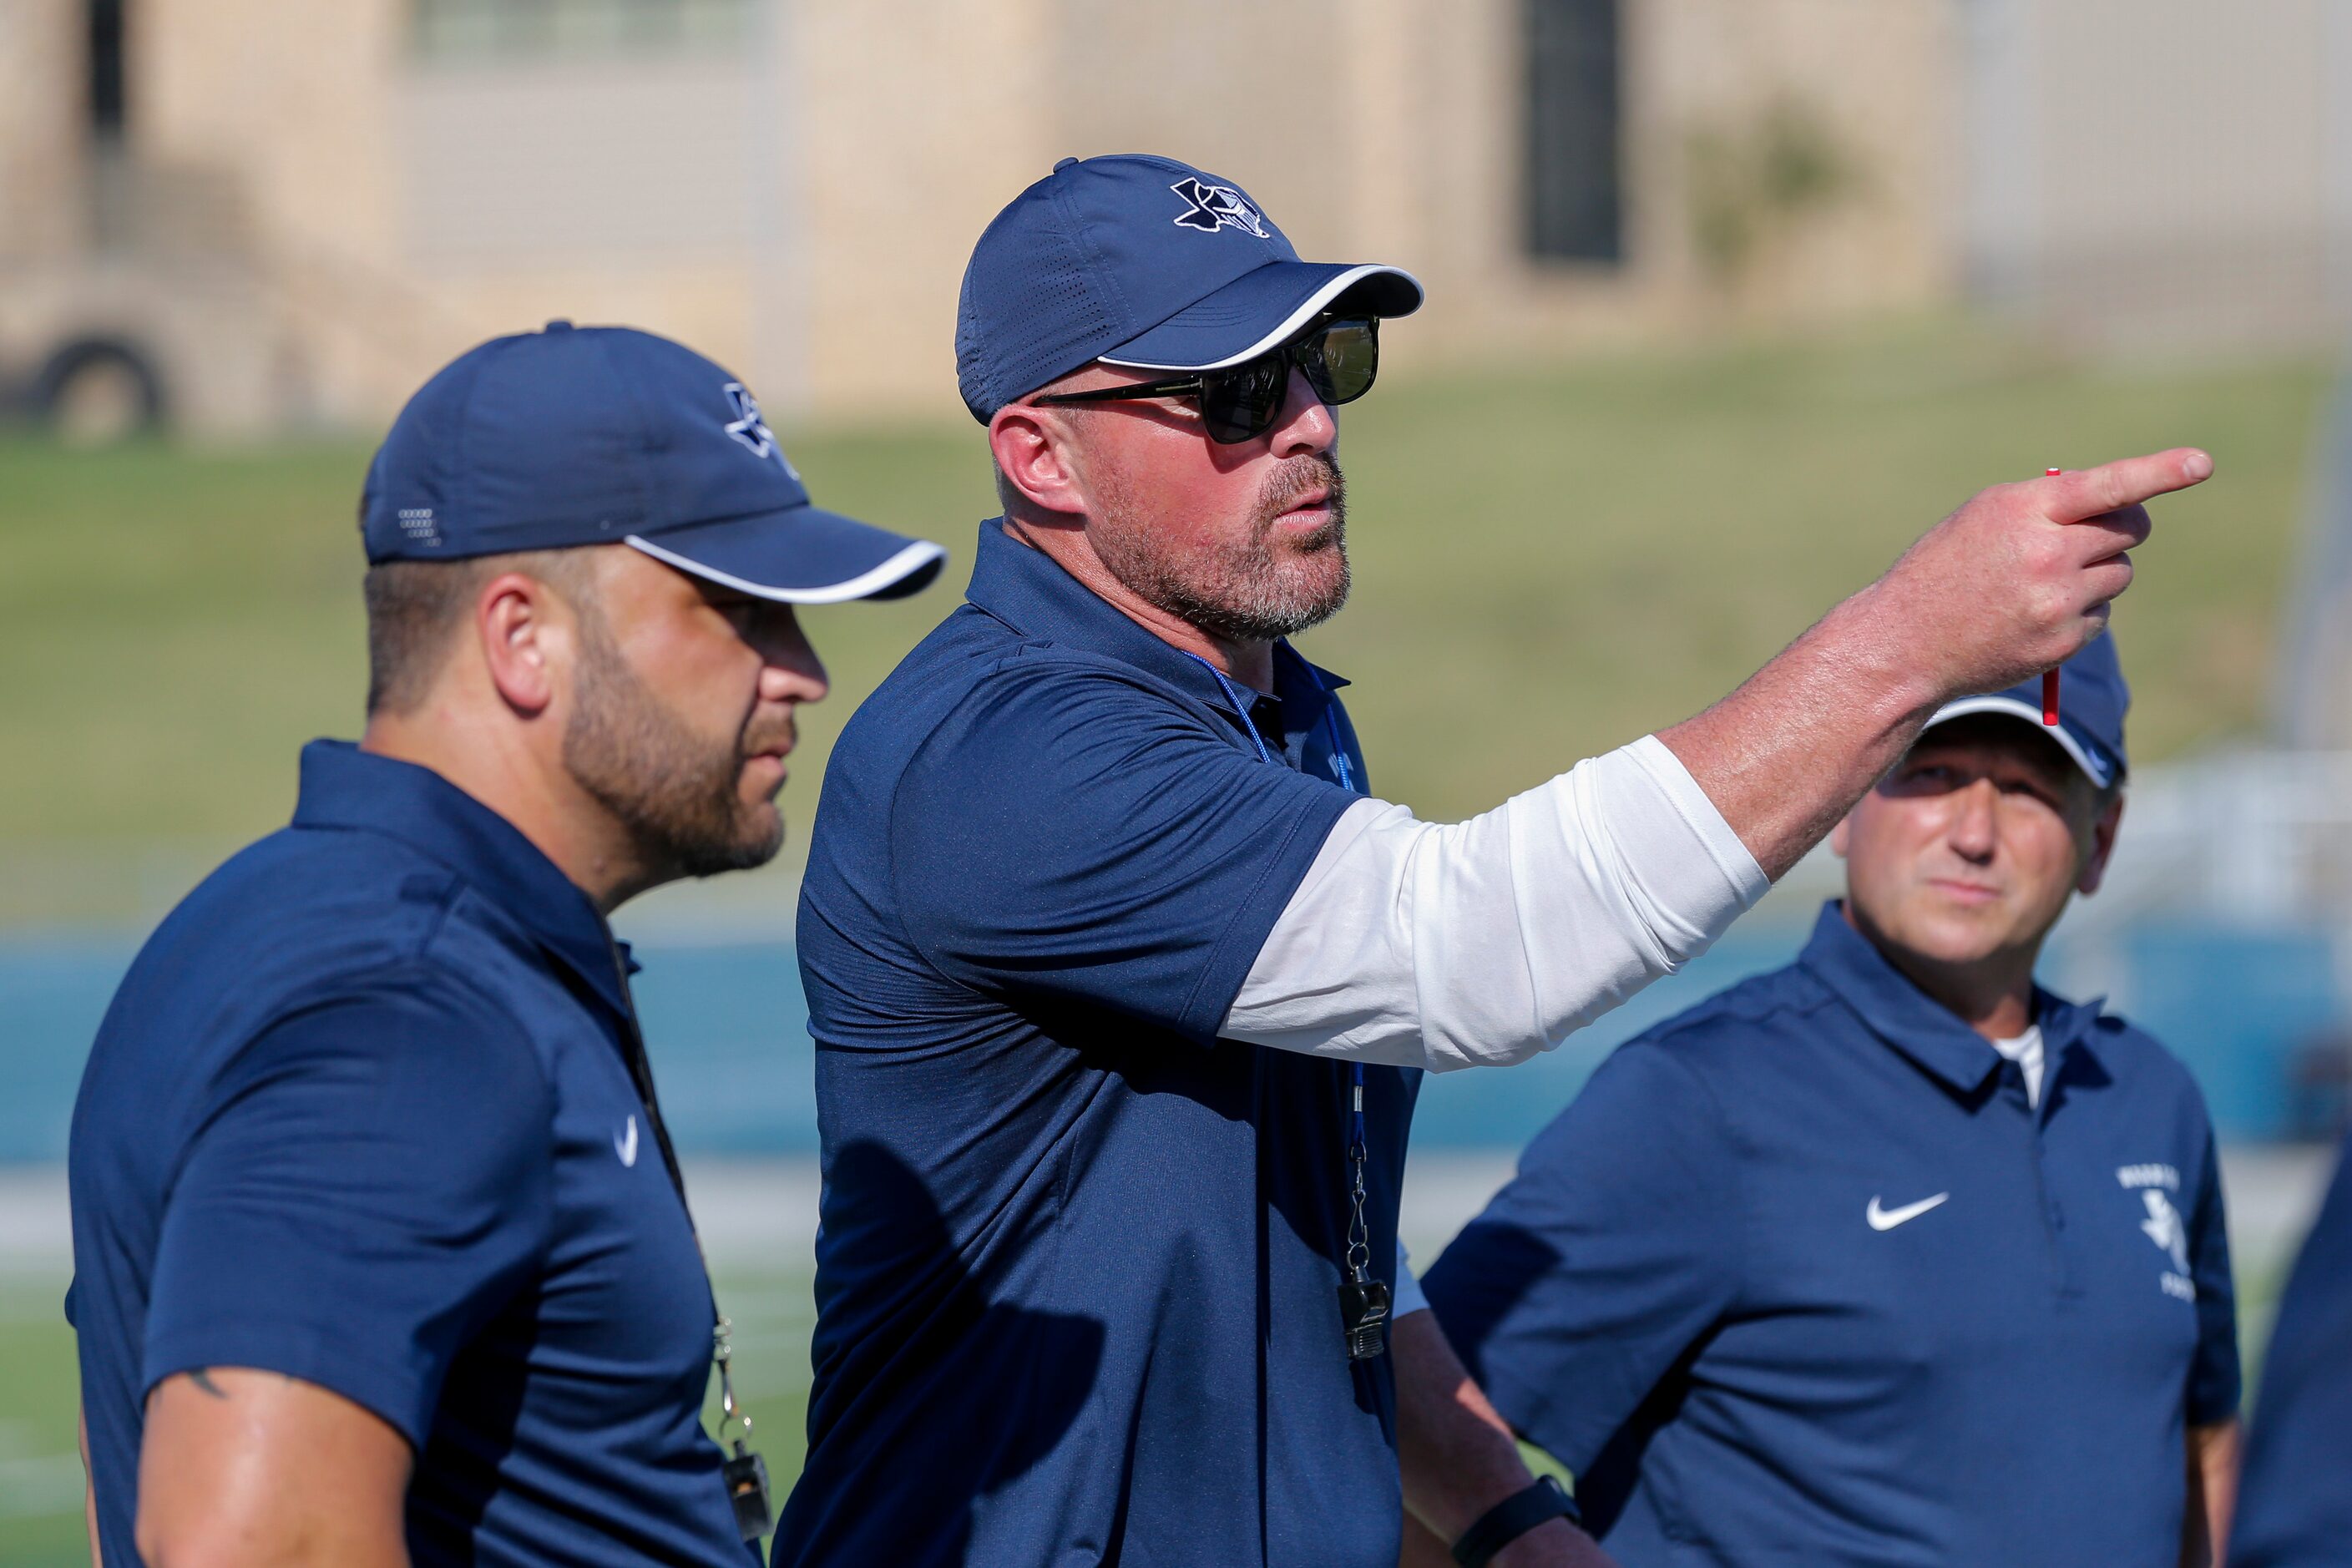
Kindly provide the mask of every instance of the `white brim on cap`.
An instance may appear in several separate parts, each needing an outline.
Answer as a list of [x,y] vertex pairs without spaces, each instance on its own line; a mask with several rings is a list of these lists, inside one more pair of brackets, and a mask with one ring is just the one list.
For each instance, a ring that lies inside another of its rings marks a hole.
[[1288,341],[1350,289],[1365,289],[1381,296],[1365,313],[1381,317],[1404,316],[1420,306],[1424,291],[1415,277],[1401,268],[1379,264],[1345,265],[1276,260],[1244,275],[1098,358],[1100,363],[1129,368],[1172,371],[1213,371],[1243,363]]
[[1959,699],[1938,709],[1925,728],[1930,730],[1943,722],[1977,714],[1996,713],[2011,716],[2027,721],[2054,741],[2097,786],[2104,789],[2112,782],[2112,770],[2074,734],[2063,721],[2057,726],[2044,726],[2042,712],[2032,705],[2011,696],[1995,694]]
[[862,599],[900,597],[919,591],[938,576],[947,552],[935,542],[913,539],[810,505],[625,538],[625,544],[679,571],[763,599],[788,604],[822,605]]

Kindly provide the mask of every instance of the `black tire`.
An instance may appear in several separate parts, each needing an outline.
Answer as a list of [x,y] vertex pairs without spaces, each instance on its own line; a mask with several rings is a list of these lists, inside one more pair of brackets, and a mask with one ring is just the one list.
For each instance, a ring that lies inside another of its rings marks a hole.
[[94,375],[117,377],[130,394],[129,421],[121,430],[106,433],[110,437],[152,433],[162,428],[168,415],[168,400],[161,377],[146,355],[132,342],[109,338],[86,338],[69,342],[53,353],[31,385],[26,409],[36,421],[55,430],[68,416],[75,392]]

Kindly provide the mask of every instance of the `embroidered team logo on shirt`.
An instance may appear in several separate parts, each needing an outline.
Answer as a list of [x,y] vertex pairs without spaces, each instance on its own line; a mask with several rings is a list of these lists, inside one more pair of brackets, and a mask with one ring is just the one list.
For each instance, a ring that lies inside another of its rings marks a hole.
[[1186,211],[1174,217],[1174,224],[1213,234],[1224,227],[1239,228],[1259,238],[1266,237],[1262,216],[1242,194],[1232,187],[1208,184],[1192,176],[1186,176],[1170,187],[1189,204]]
[[2164,1254],[2171,1268],[2159,1275],[2159,1285],[2166,1294],[2193,1304],[2197,1296],[2189,1257],[2186,1224],[2172,1198],[2179,1189],[2179,1171],[2167,1163],[2148,1163],[2119,1167],[2116,1173],[2120,1186],[2139,1192],[2146,1215],[2139,1223],[2139,1229]]

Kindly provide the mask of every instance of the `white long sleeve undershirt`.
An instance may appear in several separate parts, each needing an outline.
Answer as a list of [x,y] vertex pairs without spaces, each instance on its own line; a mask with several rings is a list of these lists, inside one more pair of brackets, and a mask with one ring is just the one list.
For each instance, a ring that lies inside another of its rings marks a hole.
[[1542,1051],[1705,951],[1769,886],[1759,866],[1676,756],[1653,735],[1575,768],[1466,823],[1423,824],[1403,806],[1367,798],[1342,815],[1265,942],[1220,1032],[1227,1037],[1286,1050],[1435,1070],[1517,1063]]

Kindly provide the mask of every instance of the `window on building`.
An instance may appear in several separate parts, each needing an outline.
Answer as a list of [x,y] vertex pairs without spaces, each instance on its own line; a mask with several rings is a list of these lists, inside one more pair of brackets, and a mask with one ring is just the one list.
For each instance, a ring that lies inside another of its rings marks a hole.
[[100,142],[121,142],[125,131],[127,101],[124,54],[125,25],[123,0],[87,0],[87,107],[90,134]]
[[417,53],[426,59],[535,58],[723,50],[743,42],[749,33],[753,0],[415,0],[414,37]]
[[1610,263],[1621,262],[1624,252],[1624,207],[1622,185],[1620,0],[1524,0],[1528,78],[1525,153],[1527,244],[1531,254],[1539,258]]

